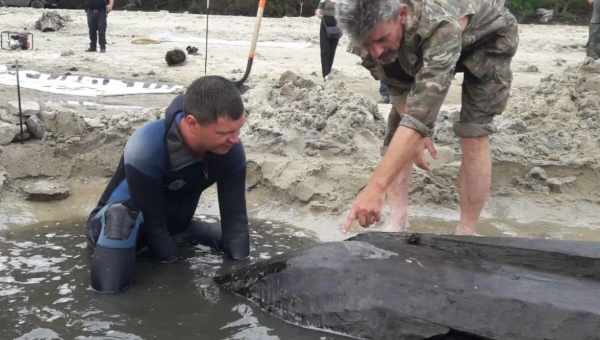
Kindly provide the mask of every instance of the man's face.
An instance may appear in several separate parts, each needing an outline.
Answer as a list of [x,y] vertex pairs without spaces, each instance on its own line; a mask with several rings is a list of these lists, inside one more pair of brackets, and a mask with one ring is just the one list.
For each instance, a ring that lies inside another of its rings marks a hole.
[[236,120],[226,117],[219,117],[216,122],[207,124],[199,124],[197,120],[191,115],[185,115],[183,123],[188,125],[190,133],[186,141],[190,149],[197,153],[211,152],[217,154],[226,154],[236,144],[240,143],[239,135],[241,129],[245,122],[245,117],[243,116]]
[[383,64],[388,64],[395,61],[402,41],[404,30],[404,21],[405,15],[402,11],[397,17],[389,20],[377,23],[375,26],[367,36],[363,43],[363,46],[376,63]]

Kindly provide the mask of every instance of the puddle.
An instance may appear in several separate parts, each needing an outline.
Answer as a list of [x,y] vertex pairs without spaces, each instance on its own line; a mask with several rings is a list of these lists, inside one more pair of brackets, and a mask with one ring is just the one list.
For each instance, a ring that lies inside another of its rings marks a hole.
[[[0,317],[0,339],[11,339],[202,339],[342,339],[342,337],[296,327],[273,318],[245,300],[222,290],[213,282],[212,277],[231,264],[218,254],[203,246],[189,246],[181,249],[182,259],[177,263],[169,265],[158,264],[146,258],[139,258],[136,267],[136,283],[126,293],[118,295],[104,295],[94,292],[89,286],[88,255],[82,222],[62,222],[22,226],[0,231],[0,303],[4,306]],[[252,249],[250,263],[314,244],[316,239],[290,226],[271,221],[255,220],[251,222]]]

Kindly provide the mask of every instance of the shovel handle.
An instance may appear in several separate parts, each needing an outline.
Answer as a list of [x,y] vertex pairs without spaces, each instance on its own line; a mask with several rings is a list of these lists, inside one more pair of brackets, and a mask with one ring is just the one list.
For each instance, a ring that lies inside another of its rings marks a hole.
[[250,73],[255,55],[256,46],[259,32],[264,11],[266,4],[266,0],[259,0],[258,6],[255,26],[252,39],[246,70],[244,76],[235,83],[239,88],[243,84],[248,77]]

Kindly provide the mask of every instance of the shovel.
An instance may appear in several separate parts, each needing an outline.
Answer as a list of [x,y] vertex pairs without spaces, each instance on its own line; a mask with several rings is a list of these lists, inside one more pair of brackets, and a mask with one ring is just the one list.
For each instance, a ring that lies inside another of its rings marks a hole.
[[256,46],[262,18],[264,10],[266,4],[266,0],[259,0],[255,26],[254,31],[252,38],[252,41],[245,72],[243,76],[240,80],[234,81],[236,86],[241,89],[244,83],[247,79],[250,73],[255,55]]

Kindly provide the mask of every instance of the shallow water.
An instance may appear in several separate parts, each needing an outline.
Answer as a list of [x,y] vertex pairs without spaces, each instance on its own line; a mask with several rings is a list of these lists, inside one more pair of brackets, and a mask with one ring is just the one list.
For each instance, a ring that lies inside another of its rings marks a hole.
[[[181,261],[168,265],[157,264],[148,258],[139,258],[136,268],[136,283],[126,293],[118,295],[102,295],[89,288],[88,254],[82,223],[64,222],[62,223],[40,224],[0,231],[0,302],[3,306],[0,316],[0,339],[233,339],[341,339],[342,337],[301,328],[287,324],[266,314],[246,300],[222,290],[213,282],[212,277],[221,270],[243,264],[224,261],[222,256],[203,246],[181,247]],[[317,243],[314,238],[299,230],[283,224],[260,220],[251,222],[252,249],[250,263]]]

